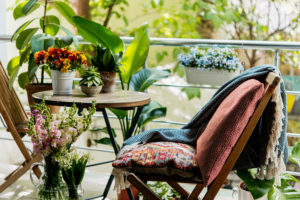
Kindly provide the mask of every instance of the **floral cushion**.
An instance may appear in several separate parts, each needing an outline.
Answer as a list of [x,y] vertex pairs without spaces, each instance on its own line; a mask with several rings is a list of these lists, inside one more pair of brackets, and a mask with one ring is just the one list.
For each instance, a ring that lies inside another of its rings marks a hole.
[[[136,172],[151,173],[161,174],[170,176],[176,174],[184,177],[188,177],[195,176],[195,172],[199,171],[195,155],[196,153],[195,148],[189,145],[180,143],[168,142],[154,142],[140,145],[128,151],[122,152],[122,154],[117,156],[117,160],[112,163],[113,167],[118,168],[126,168],[130,171]],[[180,171],[186,171],[185,172],[180,173]]]

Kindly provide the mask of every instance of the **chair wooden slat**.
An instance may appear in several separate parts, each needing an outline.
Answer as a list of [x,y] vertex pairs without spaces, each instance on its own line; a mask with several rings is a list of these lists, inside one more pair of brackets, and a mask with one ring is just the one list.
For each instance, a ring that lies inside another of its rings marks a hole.
[[[208,188],[203,200],[213,200],[222,186],[225,180],[230,172],[233,168],[235,164],[246,145],[261,116],[267,105],[276,87],[278,87],[281,79],[275,74],[277,73],[270,72],[267,77],[265,81],[265,89],[264,94],[248,123],[226,161],[220,172],[213,182]],[[204,186],[200,180],[198,181],[177,176],[167,177],[167,176],[148,174],[135,174],[131,173],[128,179],[134,186],[138,188],[136,184],[140,184],[139,183],[138,179],[156,181],[174,182],[191,183],[196,183],[196,187],[188,197],[187,200],[192,200],[197,199],[202,190],[203,190]],[[141,193],[145,192],[152,197],[153,199],[151,188],[147,187],[146,191],[144,187]],[[178,188],[178,184],[170,184],[174,189]],[[183,194],[185,199],[186,193]]]
[[[28,121],[28,118],[24,109],[14,89],[10,90],[8,86],[9,80],[5,70],[0,61],[0,90],[1,88],[0,97],[0,112],[6,124],[8,130],[11,134],[21,152],[25,159],[22,165],[7,176],[4,180],[5,180],[0,186],[0,193],[17,180],[21,176],[28,171],[33,163],[36,162],[41,161],[41,155],[38,154],[33,156],[29,153],[21,138],[26,133],[25,128]],[[38,167],[34,167],[33,170],[37,177],[41,177],[41,172]]]

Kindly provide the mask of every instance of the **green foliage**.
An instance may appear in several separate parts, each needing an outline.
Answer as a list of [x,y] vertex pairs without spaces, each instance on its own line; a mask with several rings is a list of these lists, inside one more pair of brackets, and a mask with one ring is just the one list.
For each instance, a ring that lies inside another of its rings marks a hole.
[[114,54],[112,52],[109,48],[105,47],[100,47],[102,46],[98,45],[96,47],[96,54],[91,60],[92,64],[100,71],[117,72],[119,72],[120,58],[121,60],[122,56],[123,52],[121,52]]
[[167,78],[170,74],[170,72],[169,71],[165,71],[154,69],[145,68],[141,70],[132,75],[130,83],[130,89],[134,90],[135,91],[145,92],[145,90],[155,82],[163,78]]
[[145,65],[148,54],[150,42],[149,35],[149,25],[147,24],[143,24],[145,25],[140,26],[136,32],[135,31],[135,36],[133,40],[129,46],[128,47],[121,62],[122,65],[121,72],[122,81],[128,85],[129,87],[130,80],[132,75],[138,71]]
[[76,15],[74,11],[69,5],[64,2],[60,1],[54,1],[53,3],[55,8],[64,16],[67,21],[73,25],[74,25],[74,23],[72,19],[72,17]]
[[182,89],[181,91],[186,93],[186,94],[188,98],[188,100],[190,100],[196,97],[199,98],[201,98],[201,92],[199,88],[182,88]]
[[[141,114],[137,124],[140,130],[143,127],[148,123],[153,120],[161,117],[165,117],[167,112],[167,107],[162,106],[162,105],[155,101],[152,101],[144,107]],[[136,134],[138,131],[137,129]]]
[[86,68],[82,76],[82,79],[80,81],[80,85],[84,85],[89,87],[94,86],[98,86],[103,85],[103,82],[101,80],[100,75],[96,70],[95,68],[91,67],[87,68]]
[[[19,51],[19,58],[17,66],[16,63],[16,59],[11,62],[9,71],[10,80],[9,85],[10,89],[18,76],[18,82],[21,88],[24,88],[26,84],[30,83],[35,76],[36,71],[38,70],[38,66],[35,65],[33,57],[33,53],[37,51],[46,50],[48,47],[57,45],[59,48],[63,46],[70,45],[71,40],[76,43],[75,36],[68,30],[64,27],[60,25],[60,21],[59,18],[53,15],[47,15],[47,11],[53,8],[49,4],[49,0],[45,0],[44,2],[40,2],[37,0],[31,0],[27,1],[24,1],[20,3],[14,8],[13,13],[14,19],[16,20],[25,16],[28,16],[42,5],[43,5],[44,9],[43,16],[39,18],[39,23],[41,27],[29,27],[33,24],[32,22],[38,19],[38,18],[34,18],[30,19],[17,28],[12,37],[11,40],[12,41],[16,40],[16,46]],[[55,36],[58,32],[60,28],[69,35],[69,38],[59,38],[55,39],[50,36]],[[72,10],[68,5],[59,1],[55,1],[52,3],[61,5],[60,8],[66,12]],[[28,67],[27,74],[23,73],[19,75],[19,70],[28,60]],[[42,76],[44,78],[44,68],[42,71]],[[41,83],[45,82],[42,78]]]
[[300,167],[300,144],[298,141],[293,147],[291,155],[290,154],[289,158],[292,162],[296,164]]
[[150,188],[152,190],[163,200],[169,200],[179,196],[181,195],[174,189],[166,183],[164,182],[152,182],[147,184]]
[[237,170],[237,174],[244,182],[251,193],[254,199],[255,199],[259,198],[263,196],[267,193],[272,189],[274,183],[274,179],[270,180],[264,180],[256,179],[254,170]]
[[[268,198],[268,200],[280,199],[281,200],[293,200],[300,199],[300,192],[294,189],[290,184],[292,182],[298,182],[298,179],[291,175],[286,173],[284,173],[280,175],[281,181],[281,186],[278,186],[274,184],[274,179],[270,180],[260,180],[256,178],[255,177],[255,172],[252,168],[251,170],[237,170],[237,174],[242,180],[246,185],[253,197],[255,199],[259,198],[267,194]],[[290,160],[295,163],[299,165],[300,151],[300,143],[298,143],[293,147],[292,151],[292,155],[290,156]]]
[[72,19],[76,26],[79,33],[86,41],[90,42],[95,45],[99,44],[110,49],[113,53],[116,53],[123,52],[124,46],[123,42],[118,35],[117,35],[111,31],[100,24],[97,23],[83,18],[78,16],[74,16]]

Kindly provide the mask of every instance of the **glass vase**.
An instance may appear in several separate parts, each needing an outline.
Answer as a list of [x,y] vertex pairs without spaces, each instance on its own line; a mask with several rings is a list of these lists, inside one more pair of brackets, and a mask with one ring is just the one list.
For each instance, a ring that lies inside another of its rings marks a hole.
[[30,176],[33,183],[36,186],[37,190],[37,198],[41,200],[68,200],[69,198],[68,192],[68,188],[67,186],[62,180],[61,168],[57,162],[53,161],[53,160],[52,156],[46,156],[43,163],[37,163],[33,164],[32,168],[36,166],[43,166],[44,170],[42,175],[40,179],[36,181],[33,180],[32,169]]
[[83,199],[83,193],[84,193],[83,189],[81,185],[68,185],[68,188],[69,200],[79,200]]

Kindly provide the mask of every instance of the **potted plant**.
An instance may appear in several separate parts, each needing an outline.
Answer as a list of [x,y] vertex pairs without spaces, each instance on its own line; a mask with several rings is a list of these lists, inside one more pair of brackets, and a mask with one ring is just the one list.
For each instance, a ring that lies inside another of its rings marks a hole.
[[107,93],[113,92],[115,87],[115,80],[118,72],[120,72],[119,68],[120,62],[120,58],[121,60],[123,52],[120,52],[113,54],[111,50],[110,49],[106,47],[102,47],[101,45],[97,45],[96,48],[96,56],[91,59],[91,63],[97,68],[100,73],[101,78],[103,82],[103,85],[102,92]]
[[[11,41],[16,41],[16,47],[19,51],[19,55],[11,59],[8,64],[7,69],[10,78],[9,87],[11,88],[16,80],[18,80],[19,86],[27,90],[28,101],[31,106],[35,103],[32,98],[33,93],[52,89],[51,83],[46,83],[45,79],[46,73],[50,76],[50,72],[42,66],[41,68],[39,77],[37,74],[39,67],[35,65],[34,58],[34,53],[38,51],[45,50],[51,46],[55,46],[61,48],[77,41],[75,36],[67,29],[60,24],[60,19],[54,15],[48,15],[48,11],[53,8],[57,9],[71,23],[64,11],[68,11],[69,16],[76,15],[72,8],[62,1],[55,1],[43,0],[44,1],[33,0],[19,2],[14,9],[13,14],[14,19],[18,20],[22,18],[31,16],[31,19],[29,19],[19,27],[15,31],[11,38]],[[68,36],[57,37],[56,35],[60,29],[67,33]],[[40,7],[43,7],[43,15],[39,18],[34,13],[39,10]],[[27,70],[21,69],[28,64]],[[32,23],[37,21],[40,23]]]
[[100,93],[103,83],[101,79],[99,74],[94,67],[88,67],[83,73],[81,81],[80,79],[80,84],[82,92],[86,94],[87,96],[91,97],[95,96]]
[[69,50],[67,48],[59,49],[51,47],[44,51],[36,52],[34,56],[35,62],[37,65],[45,67],[50,68],[51,72],[53,92],[54,95],[71,95],[72,93],[73,80],[74,74],[76,69],[80,68],[84,64],[86,64],[86,59],[85,55],[81,52],[77,51]]
[[[257,199],[261,200],[286,199],[300,199],[300,191],[297,191],[292,185],[296,182],[300,182],[295,177],[287,173],[280,174],[280,179],[281,185],[275,184],[274,178],[270,180],[261,180],[255,177],[256,171],[254,169],[247,170],[243,169],[241,170],[237,170],[237,174],[243,182],[238,186],[238,192],[239,200],[250,200]],[[293,148],[289,157],[290,161],[294,163],[300,167],[300,143],[296,143]]]
[[214,49],[202,50],[196,47],[191,49],[189,53],[185,54],[178,54],[178,63],[184,67],[186,75],[187,82],[191,84],[198,84],[221,85],[227,81],[231,79],[243,70],[243,66],[239,60],[235,52],[227,48],[222,48],[224,49],[218,48]]

